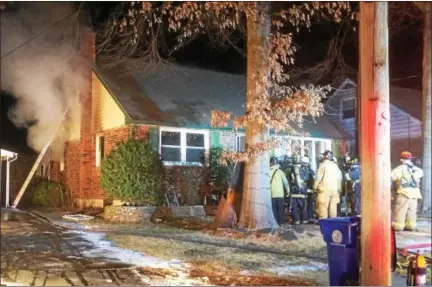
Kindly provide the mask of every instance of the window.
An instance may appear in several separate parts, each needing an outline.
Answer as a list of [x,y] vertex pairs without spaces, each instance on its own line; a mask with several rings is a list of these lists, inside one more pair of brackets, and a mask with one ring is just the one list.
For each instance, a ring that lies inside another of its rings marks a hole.
[[161,128],[160,133],[160,153],[163,161],[167,163],[183,163],[198,164],[202,163],[209,145],[209,139],[207,131],[187,129]]
[[239,152],[243,152],[245,149],[245,135],[243,134],[236,134],[236,151]]
[[342,99],[342,119],[347,119],[354,118],[355,116],[355,99],[352,97],[347,99]]
[[38,175],[40,178],[44,178],[45,172],[45,165],[43,164],[41,164],[38,171]]
[[63,157],[60,162],[60,171],[64,171],[65,167],[65,162]]
[[104,149],[105,151],[104,144],[104,137],[102,136],[97,136],[96,139],[96,167],[99,167],[102,162],[103,162],[104,156]]

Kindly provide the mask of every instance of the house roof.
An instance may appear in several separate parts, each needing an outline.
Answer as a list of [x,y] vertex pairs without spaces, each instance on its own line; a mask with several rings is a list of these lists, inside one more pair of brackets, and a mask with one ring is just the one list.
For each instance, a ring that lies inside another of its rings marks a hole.
[[[98,66],[94,70],[102,82],[116,99],[121,107],[133,122],[159,125],[204,128],[210,128],[211,111],[215,109],[233,112],[236,116],[244,114],[245,108],[246,80],[245,76],[172,64],[146,64],[137,65],[133,61],[108,69],[103,62],[98,61]],[[327,138],[344,138],[348,136],[337,129],[324,115],[314,123],[306,121],[302,128],[298,128],[299,132],[308,132],[312,137]]]
[[[423,119],[422,118],[422,95],[421,91],[414,89],[405,88],[393,85],[390,85],[390,103],[394,106],[413,117],[419,120]],[[342,83],[336,91],[341,89],[347,84],[349,84],[356,88],[356,83],[353,79],[347,78]]]
[[422,95],[421,91],[413,89],[404,88],[395,86],[390,86],[390,102],[395,106],[401,110],[407,113],[418,120],[422,120]]

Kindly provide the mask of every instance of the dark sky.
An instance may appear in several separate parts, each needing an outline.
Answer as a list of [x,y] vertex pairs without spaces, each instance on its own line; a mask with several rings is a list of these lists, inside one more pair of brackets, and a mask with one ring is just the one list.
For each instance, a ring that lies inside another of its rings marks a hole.
[[[410,26],[397,36],[390,38],[390,72],[391,84],[414,88],[421,89],[421,73],[422,43],[421,26],[418,24]],[[174,56],[177,62],[189,65],[235,73],[244,73],[246,66],[244,57],[232,48],[222,49],[213,45],[207,37],[203,37],[177,52]],[[311,31],[302,30],[300,34],[294,36],[295,43],[301,47],[296,57],[296,65],[309,65],[324,58],[326,50],[325,44],[330,39],[335,30],[335,26],[320,24],[312,27]],[[24,145],[26,136],[25,130],[15,129],[7,117],[7,112],[14,103],[13,97],[2,92],[1,99],[1,109],[0,138],[3,146],[6,138],[12,146],[22,149]],[[97,25],[104,21],[117,3],[113,2],[87,2],[94,24]],[[344,51],[345,61],[356,67],[358,57],[357,32],[351,31]]]

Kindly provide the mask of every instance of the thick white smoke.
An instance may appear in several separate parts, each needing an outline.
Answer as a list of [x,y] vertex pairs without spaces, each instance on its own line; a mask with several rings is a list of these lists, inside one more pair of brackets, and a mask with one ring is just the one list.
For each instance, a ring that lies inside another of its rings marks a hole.
[[[68,115],[51,146],[55,158],[60,159],[63,154],[65,141],[70,135],[79,133],[79,121],[80,109],[78,92],[83,83],[80,70],[80,59],[77,48],[79,27],[77,9],[72,4],[63,2],[29,2],[21,4],[19,11],[2,14],[1,20],[1,88],[8,91],[16,97],[18,101],[14,109],[8,114],[15,126],[28,128],[28,145],[36,151],[40,151],[46,144],[55,132],[62,121],[65,110],[68,109]],[[39,36],[35,36],[48,29],[50,29]],[[17,49],[21,44],[27,43]]]

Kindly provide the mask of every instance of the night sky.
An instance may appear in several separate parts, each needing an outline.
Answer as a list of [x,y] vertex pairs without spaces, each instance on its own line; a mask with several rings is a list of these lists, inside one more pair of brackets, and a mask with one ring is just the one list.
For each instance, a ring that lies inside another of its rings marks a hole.
[[[391,84],[412,88],[421,89],[422,36],[421,24],[418,23],[411,25],[396,37],[390,37],[390,72]],[[201,38],[174,54],[175,60],[179,63],[199,67],[234,73],[244,73],[246,68],[245,58],[232,48],[228,47],[222,49],[213,45],[206,36]],[[304,30],[294,38],[295,42],[300,48],[296,56],[296,64],[299,66],[312,64],[323,59],[326,51],[326,44],[331,37],[335,29],[334,25],[319,24],[312,27],[311,32]],[[16,129],[7,117],[7,112],[14,103],[14,98],[2,91],[1,96],[1,112],[0,131],[1,147],[5,146],[22,151],[26,149],[25,141],[26,137],[25,130]],[[100,25],[114,9],[116,2],[87,2],[91,17],[95,26]],[[347,43],[344,48],[344,55],[346,62],[356,68],[358,56],[357,32],[353,31],[349,34]]]

